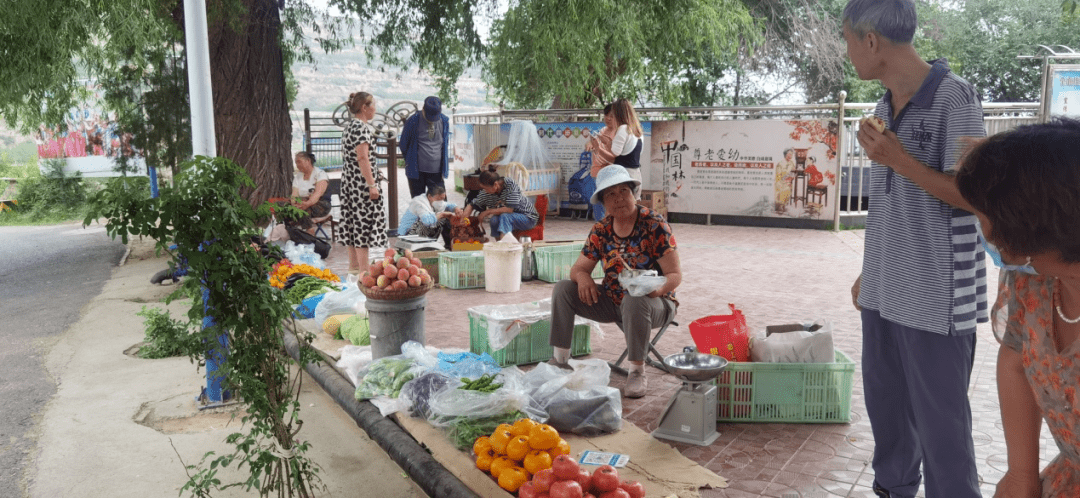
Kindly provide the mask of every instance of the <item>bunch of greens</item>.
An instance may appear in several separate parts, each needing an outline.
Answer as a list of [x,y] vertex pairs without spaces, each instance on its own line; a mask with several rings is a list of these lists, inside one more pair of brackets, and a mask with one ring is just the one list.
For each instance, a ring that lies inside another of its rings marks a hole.
[[396,398],[404,384],[415,377],[415,373],[411,370],[415,363],[412,359],[399,356],[391,356],[377,359],[373,362],[355,392],[355,397],[359,400],[370,399],[381,395]]
[[326,280],[317,277],[309,276],[300,279],[294,283],[292,287],[286,292],[286,296],[291,305],[299,305],[304,299],[333,290],[335,291],[340,290],[336,285]]
[[519,419],[527,416],[518,410],[499,415],[481,418],[461,417],[450,423],[447,429],[447,436],[460,451],[470,449],[478,436],[491,435],[500,424],[506,423],[510,424]]

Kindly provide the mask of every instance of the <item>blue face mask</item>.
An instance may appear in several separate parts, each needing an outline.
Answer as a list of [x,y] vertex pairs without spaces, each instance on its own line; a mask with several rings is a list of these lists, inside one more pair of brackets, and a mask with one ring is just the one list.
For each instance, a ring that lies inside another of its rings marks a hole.
[[1030,265],[1030,259],[1023,265],[1009,265],[1004,263],[998,249],[991,243],[986,238],[981,229],[981,224],[976,221],[976,227],[979,237],[982,241],[985,250],[991,257],[995,265],[1006,270],[1017,271],[1035,275],[1039,273]]

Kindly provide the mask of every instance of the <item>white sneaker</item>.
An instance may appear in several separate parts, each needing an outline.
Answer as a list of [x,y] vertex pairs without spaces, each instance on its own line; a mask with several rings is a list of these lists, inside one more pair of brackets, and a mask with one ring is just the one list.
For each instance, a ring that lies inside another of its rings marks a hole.
[[628,374],[624,390],[624,395],[628,398],[641,398],[647,393],[647,380],[643,372],[631,370]]

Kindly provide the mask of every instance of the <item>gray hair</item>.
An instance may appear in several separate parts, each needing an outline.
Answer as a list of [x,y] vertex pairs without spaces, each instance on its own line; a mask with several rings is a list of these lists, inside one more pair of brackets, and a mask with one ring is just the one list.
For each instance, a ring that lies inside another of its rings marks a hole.
[[917,17],[915,5],[912,0],[850,0],[844,9],[842,16],[843,24],[856,34],[862,36],[872,31],[877,33],[895,44],[910,44],[913,39],[917,24]]

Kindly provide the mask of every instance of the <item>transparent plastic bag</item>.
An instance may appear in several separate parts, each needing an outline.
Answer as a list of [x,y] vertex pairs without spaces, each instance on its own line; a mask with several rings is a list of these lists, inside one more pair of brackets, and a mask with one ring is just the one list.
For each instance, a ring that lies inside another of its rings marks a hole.
[[344,314],[368,316],[365,304],[366,298],[360,290],[358,285],[350,279],[350,282],[344,287],[342,291],[332,291],[325,293],[324,297],[315,308],[314,319],[321,326],[329,316]]
[[315,248],[314,244],[297,244],[290,240],[285,243],[284,250],[285,257],[295,264],[307,264],[318,269],[325,269],[326,265],[321,256],[315,252]]
[[459,389],[463,384],[459,379],[451,378],[447,386],[429,399],[430,415],[427,420],[435,427],[447,427],[462,418],[480,418],[496,416],[515,411],[526,413],[535,413],[530,408],[530,398],[522,380],[523,374],[517,367],[509,367],[501,370],[494,381],[503,385],[493,392],[484,392]]
[[354,394],[357,400],[366,400],[381,396],[396,398],[404,385],[418,374],[417,364],[415,360],[404,355],[394,355],[377,359],[371,362],[361,374],[360,381]]
[[366,346],[346,345],[339,349],[340,357],[336,364],[337,367],[345,371],[346,375],[352,384],[356,387],[360,382],[360,372],[363,371],[372,360],[371,346]]
[[568,432],[587,437],[618,431],[622,426],[621,394],[618,389],[608,386],[610,378],[610,367],[603,359],[576,360],[572,359],[568,362],[574,368],[573,372],[567,372],[544,363],[540,364],[526,375],[523,383],[529,390],[532,403],[530,408],[534,412],[540,411],[546,414],[547,423],[561,432]]
[[406,401],[413,416],[428,419],[432,414],[430,403],[431,398],[448,387],[452,378],[436,370],[431,370],[412,379],[403,386],[398,399]]
[[756,362],[789,363],[834,363],[835,357],[831,323],[827,320],[819,320],[812,322],[773,327],[781,330],[760,332],[750,339],[750,360]]
[[[476,306],[468,309],[468,313],[477,320],[486,323],[489,348],[493,350],[499,350],[504,348],[519,334],[528,327],[538,322],[552,319],[551,302],[550,297],[534,302],[504,305],[486,305]],[[602,340],[602,331],[596,322],[580,317],[575,317],[575,325],[586,324],[590,325],[592,333],[597,333]]]
[[661,288],[666,282],[666,277],[658,275],[657,271],[653,270],[625,270],[619,274],[618,279],[620,284],[631,296],[638,297],[643,297]]
[[437,364],[436,369],[452,378],[466,377],[473,379],[486,375],[493,375],[499,373],[502,369],[493,358],[486,352],[479,355],[471,352],[463,352],[455,353],[439,352],[437,358]]

